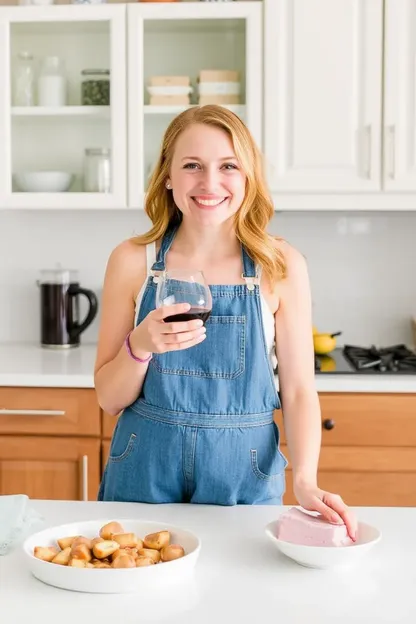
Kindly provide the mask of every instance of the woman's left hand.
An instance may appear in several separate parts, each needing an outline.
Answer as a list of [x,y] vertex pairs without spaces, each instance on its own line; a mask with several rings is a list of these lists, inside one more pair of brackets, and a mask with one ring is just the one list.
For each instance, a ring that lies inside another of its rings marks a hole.
[[322,490],[316,486],[299,486],[295,488],[295,494],[300,506],[306,510],[321,513],[330,523],[337,524],[345,524],[349,535],[354,542],[356,540],[357,522],[355,515],[351,509],[350,510],[339,495],[327,492]]

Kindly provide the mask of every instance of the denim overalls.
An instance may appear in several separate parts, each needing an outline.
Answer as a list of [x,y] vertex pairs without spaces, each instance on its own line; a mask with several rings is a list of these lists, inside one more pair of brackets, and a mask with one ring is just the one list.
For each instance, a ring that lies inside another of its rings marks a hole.
[[[279,431],[273,420],[273,411],[280,407],[264,337],[259,287],[254,263],[243,248],[242,255],[246,285],[210,285],[213,302],[212,313],[206,324],[206,337],[203,342],[189,349],[154,355],[149,365],[140,396],[122,412],[115,429],[108,459],[98,496],[98,500],[157,503],[193,503],[227,505],[244,504],[281,504],[285,488],[284,471],[288,462],[279,449]],[[157,277],[150,276],[145,289],[137,321],[139,324],[155,307]],[[177,229],[172,228],[164,236],[153,271],[164,271],[166,256]]]

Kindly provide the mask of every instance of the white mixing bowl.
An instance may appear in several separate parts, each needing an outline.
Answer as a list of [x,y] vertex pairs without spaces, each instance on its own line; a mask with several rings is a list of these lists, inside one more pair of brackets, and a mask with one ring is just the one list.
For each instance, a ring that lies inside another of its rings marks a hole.
[[[191,581],[201,546],[200,540],[191,532],[175,526],[149,521],[113,519],[115,518],[75,523],[53,527],[34,534],[24,541],[23,548],[30,571],[38,579],[49,585],[74,591],[94,593],[132,593],[140,591],[156,589],[165,585]],[[134,532],[141,540],[150,533],[167,530],[171,533],[171,543],[180,544],[184,549],[186,555],[179,559],[146,567],[133,568],[107,569],[78,568],[47,562],[36,558],[33,553],[35,546],[57,546],[56,539],[79,535],[89,538],[99,537],[100,528],[112,520],[117,520],[127,533]]]
[[296,544],[281,540],[277,538],[278,520],[275,520],[267,525],[265,529],[266,534],[276,548],[282,553],[295,561],[300,565],[313,568],[326,569],[341,567],[349,567],[356,564],[358,560],[368,553],[370,549],[381,540],[381,531],[370,525],[360,522],[358,523],[357,538],[356,542],[346,546],[308,546]]
[[32,172],[24,172],[16,173],[14,176],[16,184],[19,190],[25,192],[64,192],[68,190],[73,180],[73,175],[70,173],[62,171],[34,171]]

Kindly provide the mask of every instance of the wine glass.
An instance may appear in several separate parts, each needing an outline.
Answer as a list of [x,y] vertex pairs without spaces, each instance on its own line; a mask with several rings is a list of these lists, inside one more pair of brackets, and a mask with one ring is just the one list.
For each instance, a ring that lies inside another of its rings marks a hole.
[[160,307],[180,303],[189,303],[191,307],[187,312],[171,315],[164,319],[165,322],[187,321],[195,319],[200,319],[205,323],[211,314],[212,308],[212,298],[210,289],[206,282],[202,271],[182,269],[175,269],[166,271],[159,275],[156,294],[156,307]]

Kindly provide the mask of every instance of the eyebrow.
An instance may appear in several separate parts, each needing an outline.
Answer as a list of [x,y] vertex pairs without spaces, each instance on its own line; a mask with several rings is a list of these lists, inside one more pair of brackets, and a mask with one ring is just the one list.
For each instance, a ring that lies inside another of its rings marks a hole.
[[[185,160],[202,160],[198,157],[194,156],[188,156],[190,157],[185,157],[181,159],[182,161]],[[228,157],[227,157],[219,159],[221,161],[237,160],[238,159],[234,156],[230,156]]]

